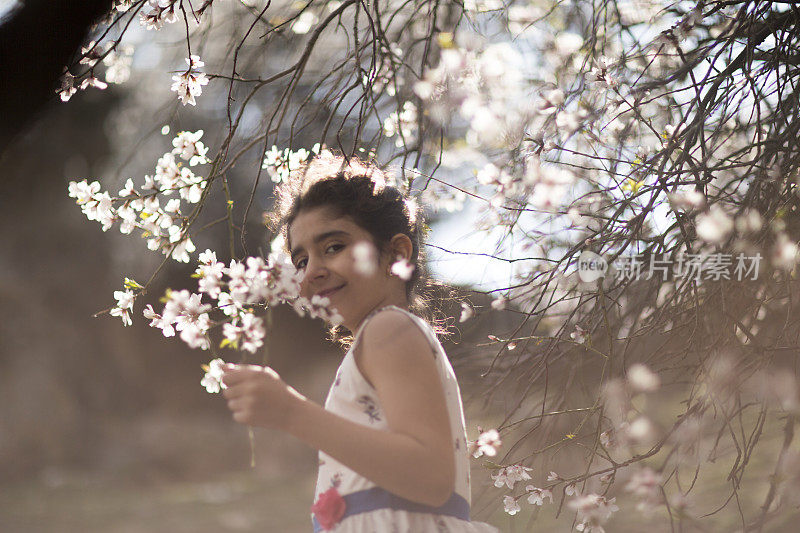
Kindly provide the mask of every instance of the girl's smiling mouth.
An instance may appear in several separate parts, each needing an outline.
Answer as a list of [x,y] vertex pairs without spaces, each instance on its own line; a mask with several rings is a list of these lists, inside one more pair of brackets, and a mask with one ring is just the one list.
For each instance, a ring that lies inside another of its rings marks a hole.
[[342,285],[337,287],[336,287],[324,290],[316,294],[321,297],[328,297],[339,290],[345,286],[345,284]]

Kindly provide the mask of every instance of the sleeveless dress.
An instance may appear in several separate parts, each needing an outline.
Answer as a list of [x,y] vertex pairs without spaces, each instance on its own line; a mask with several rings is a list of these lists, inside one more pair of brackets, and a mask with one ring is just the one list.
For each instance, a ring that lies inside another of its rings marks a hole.
[[352,421],[377,429],[389,430],[376,392],[359,371],[354,358],[354,350],[368,321],[379,312],[401,312],[410,318],[420,329],[428,340],[445,394],[450,421],[456,470],[455,490],[449,501],[439,508],[433,508],[401,498],[383,489],[323,452],[319,451],[319,468],[312,517],[314,531],[331,531],[338,533],[498,533],[498,529],[488,524],[469,521],[470,491],[470,468],[461,395],[455,375],[443,349],[431,327],[422,319],[396,306],[387,306],[374,311],[364,319],[338,370],[325,402],[325,409]]

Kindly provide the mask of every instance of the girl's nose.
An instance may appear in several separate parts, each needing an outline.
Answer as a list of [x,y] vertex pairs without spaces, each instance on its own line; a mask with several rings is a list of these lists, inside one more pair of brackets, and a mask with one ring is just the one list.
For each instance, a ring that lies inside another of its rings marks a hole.
[[309,261],[306,266],[305,273],[300,285],[301,288],[300,295],[309,298],[314,294],[314,288],[324,281],[328,274],[327,268],[322,265]]
[[305,283],[312,283],[317,280],[325,278],[328,274],[328,270],[322,261],[316,261],[309,259],[306,266],[304,280]]

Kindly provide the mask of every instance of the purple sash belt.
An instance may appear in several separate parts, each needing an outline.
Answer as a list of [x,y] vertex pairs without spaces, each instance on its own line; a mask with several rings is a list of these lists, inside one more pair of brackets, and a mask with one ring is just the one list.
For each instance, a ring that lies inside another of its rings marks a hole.
[[[395,495],[379,487],[372,488],[348,494],[342,496],[346,505],[344,514],[340,521],[350,516],[381,509],[389,509],[420,513],[426,513],[450,516],[469,522],[470,507],[468,502],[462,497],[454,492],[444,504],[438,507],[434,507],[414,502]],[[313,516],[314,533],[321,532],[322,528],[317,519]]]

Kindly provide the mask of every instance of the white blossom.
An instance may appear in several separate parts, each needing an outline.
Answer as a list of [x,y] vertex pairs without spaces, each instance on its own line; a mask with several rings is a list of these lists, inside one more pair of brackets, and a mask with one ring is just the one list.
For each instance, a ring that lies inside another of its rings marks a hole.
[[107,84],[92,75],[89,75],[83,79],[79,87],[81,90],[85,90],[87,88],[91,86],[103,90],[107,88]]
[[687,191],[671,193],[667,193],[670,205],[675,210],[681,209],[687,211],[700,208],[704,206],[706,202],[706,199],[702,192],[693,189]]
[[542,506],[545,498],[549,498],[551,504],[553,502],[553,498],[551,490],[538,488],[532,485],[526,485],[526,492],[529,494],[527,499],[530,504],[535,505]]
[[80,205],[87,203],[96,194],[100,191],[100,184],[97,180],[90,184],[85,179],[80,182],[71,181],[68,188],[69,192],[69,196],[76,199],[76,203]]
[[502,310],[506,308],[507,303],[507,299],[503,296],[501,295],[494,299],[491,303],[491,307],[496,310]]
[[334,325],[338,325],[343,322],[343,318],[336,309],[330,308],[330,302],[329,298],[317,295],[313,295],[310,300],[304,297],[297,298],[293,305],[296,311],[302,316],[308,311],[310,318],[320,318]]
[[584,43],[583,37],[577,33],[566,31],[558,33],[555,38],[554,43],[557,53],[562,56],[566,57],[576,53],[581,49]]
[[189,67],[187,71],[179,75],[172,76],[173,83],[170,89],[176,92],[183,105],[191,104],[196,105],[195,97],[202,94],[202,86],[208,84],[209,80],[204,72],[197,70],[204,65],[204,64],[197,55],[191,55],[186,61]]
[[222,288],[221,282],[224,274],[225,267],[223,263],[217,261],[215,252],[208,249],[199,255],[199,260],[200,264],[194,273],[199,277],[198,285],[199,291],[207,294],[212,298],[216,299],[220,295]]
[[416,139],[417,119],[417,109],[413,102],[406,101],[399,112],[397,111],[392,112],[383,124],[384,133],[386,137],[391,137],[398,136],[394,144],[398,147],[402,147],[404,143],[411,143]]
[[310,151],[303,148],[293,151],[287,148],[281,151],[275,146],[265,152],[265,156],[261,167],[267,170],[273,182],[280,183],[287,180],[291,172],[297,169],[309,159],[312,154],[320,154],[321,145],[317,142]]
[[202,303],[200,294],[193,294],[186,290],[180,291],[168,291],[166,303],[161,318],[161,327],[174,324],[176,331],[180,332],[181,339],[191,347],[195,348],[208,349],[210,345],[206,335],[211,324],[209,315],[210,305]]
[[[190,255],[189,254],[195,251],[195,246],[190,238],[186,237],[175,245],[171,253],[171,257],[178,262],[188,263],[190,259]],[[178,226],[172,226],[171,229]]]
[[210,346],[210,342],[206,335],[210,326],[210,319],[208,314],[204,313],[190,319],[189,321],[187,316],[186,319],[179,322],[176,328],[180,333],[180,337],[190,348],[199,348],[206,351]]
[[459,321],[463,323],[473,317],[475,313],[473,309],[470,305],[465,302],[461,302],[462,310],[460,316]]
[[588,330],[584,329],[578,325],[575,325],[575,330],[570,334],[570,338],[576,342],[582,344],[585,342],[587,336]]
[[559,89],[555,89],[547,91],[543,94],[537,106],[537,111],[541,114],[549,115],[555,113],[560,106],[564,103],[565,95],[563,91]]
[[226,340],[233,345],[238,346],[241,340],[241,349],[253,353],[263,345],[263,339],[265,335],[265,331],[262,319],[248,312],[240,314],[239,320],[233,322],[223,324],[223,334]]
[[604,530],[602,526],[611,516],[615,512],[619,510],[615,503],[615,498],[607,499],[605,497],[595,494],[590,494],[586,495],[578,495],[567,504],[573,509],[577,511],[577,521],[576,530],[586,533],[602,533]]
[[100,60],[103,54],[103,47],[95,42],[97,41],[91,40],[86,47],[81,46],[81,58],[79,62],[80,64],[89,66],[91,68],[95,66]]
[[270,251],[271,255],[282,254],[286,248],[286,241],[285,236],[281,233],[277,233],[270,243]]
[[232,297],[230,293],[226,292],[220,292],[217,298],[218,304],[219,309],[225,314],[232,317],[238,315],[242,308],[240,304]]
[[232,259],[229,266],[224,271],[224,273],[229,276],[228,287],[231,297],[239,303],[246,303],[249,290],[249,285],[246,278],[246,268],[244,264]]
[[708,213],[704,213],[697,216],[697,222],[696,231],[699,238],[709,243],[716,244],[722,244],[730,234],[733,229],[734,223],[732,218],[726,214],[722,208],[717,205],[712,205]]
[[184,131],[179,132],[172,142],[174,148],[171,153],[179,157],[184,160],[188,161],[190,166],[208,162],[206,155],[208,150],[200,140],[203,134],[203,130],[199,130],[194,132]]
[[521,510],[519,504],[513,496],[506,495],[503,500],[504,506],[504,511],[510,515],[514,515]]
[[468,11],[478,12],[482,12],[500,10],[505,7],[501,0],[465,0],[464,5],[464,9]]
[[627,426],[626,431],[628,437],[635,442],[640,443],[646,443],[653,439],[655,429],[651,421],[644,416],[639,416]]
[[131,72],[132,56],[133,51],[132,47],[126,46],[112,50],[103,58],[103,62],[106,67],[105,78],[108,83],[120,84],[126,82],[130,77]]
[[156,166],[156,171],[153,180],[159,185],[162,190],[163,194],[169,195],[182,184],[180,182],[181,171],[172,152],[169,152],[162,155],[158,160]]
[[308,9],[304,11],[296,18],[291,27],[292,31],[297,34],[307,34],[313,26],[318,22],[318,16]]
[[362,241],[355,244],[352,248],[352,252],[355,263],[355,270],[361,274],[367,276],[372,274],[376,271],[378,262],[377,257],[377,251],[374,245],[366,241]]
[[508,7],[508,28],[512,35],[517,36],[523,33],[532,27],[533,23],[541,16],[541,12],[538,8],[531,4],[519,5],[521,4],[514,4]]
[[[575,182],[576,178],[572,172],[562,168],[542,167],[541,172],[534,172],[533,177],[528,180],[534,182],[534,188],[533,193],[528,200],[530,204],[539,209],[551,211],[559,206],[562,198],[566,191],[568,186]],[[536,165],[531,165],[531,168],[536,169]]]
[[778,235],[772,249],[771,256],[771,264],[777,268],[790,271],[796,266],[798,258],[798,245],[789,239],[785,232],[778,233]]
[[501,468],[498,473],[491,476],[494,481],[494,485],[499,488],[505,484],[509,489],[513,489],[515,483],[531,479],[530,475],[526,472],[532,470],[531,468],[525,467],[520,464],[516,464],[507,467]]
[[652,392],[658,389],[660,385],[660,379],[658,375],[653,372],[645,365],[638,363],[633,365],[628,369],[627,376],[628,382],[633,389],[639,392]]
[[120,221],[120,232],[123,234],[130,234],[137,226],[137,221],[138,217],[136,211],[128,205],[124,205],[117,209],[117,216]]
[[225,363],[221,358],[216,358],[209,362],[208,365],[204,365],[206,370],[205,374],[201,381],[201,385],[206,389],[208,393],[219,393],[221,389],[227,388],[222,379],[224,375],[224,367]]
[[748,209],[741,215],[736,217],[735,224],[736,231],[740,234],[754,233],[760,231],[763,225],[763,220],[757,210],[753,209]]
[[87,201],[81,205],[82,210],[87,219],[101,222],[103,231],[107,231],[113,223],[115,214],[113,208],[111,196],[106,192],[95,194]]
[[469,443],[469,449],[475,459],[485,454],[491,457],[495,456],[498,448],[502,445],[502,441],[500,440],[498,431],[494,429],[479,433],[480,434],[476,441]]
[[66,102],[77,92],[77,88],[74,85],[74,77],[67,70],[61,78],[61,87],[55,91],[59,96],[62,102]]
[[149,326],[157,328],[162,330],[162,334],[166,337],[170,337],[175,335],[174,327],[170,324],[164,322],[161,316],[154,311],[151,304],[148,304],[143,311],[143,316],[146,318],[151,320]]
[[615,88],[620,82],[609,72],[613,62],[608,57],[600,57],[595,67],[591,72],[590,81],[594,82],[599,88],[611,89]]
[[114,316],[118,316],[122,319],[123,325],[128,326],[132,324],[130,313],[133,308],[133,306],[136,296],[131,290],[126,289],[125,291],[114,291],[114,297],[117,301],[117,306],[110,310],[110,315]]
[[649,467],[642,467],[634,470],[633,474],[628,482],[625,486],[625,490],[633,494],[638,499],[637,508],[640,510],[646,510],[658,504],[661,500],[661,485],[662,479],[661,475]]
[[177,21],[177,17],[176,6],[177,0],[148,0],[146,7],[140,11],[140,24],[146,27],[147,30],[160,30],[165,22],[170,24]]
[[136,0],[115,0],[115,4],[114,6],[116,10],[120,12],[124,12],[128,10],[133,5]]
[[123,188],[119,191],[118,195],[123,198],[128,197],[138,197],[139,195],[136,190],[132,179],[128,178]]
[[411,279],[415,266],[406,259],[400,259],[393,263],[391,267],[391,274],[398,276],[401,280],[407,281]]

